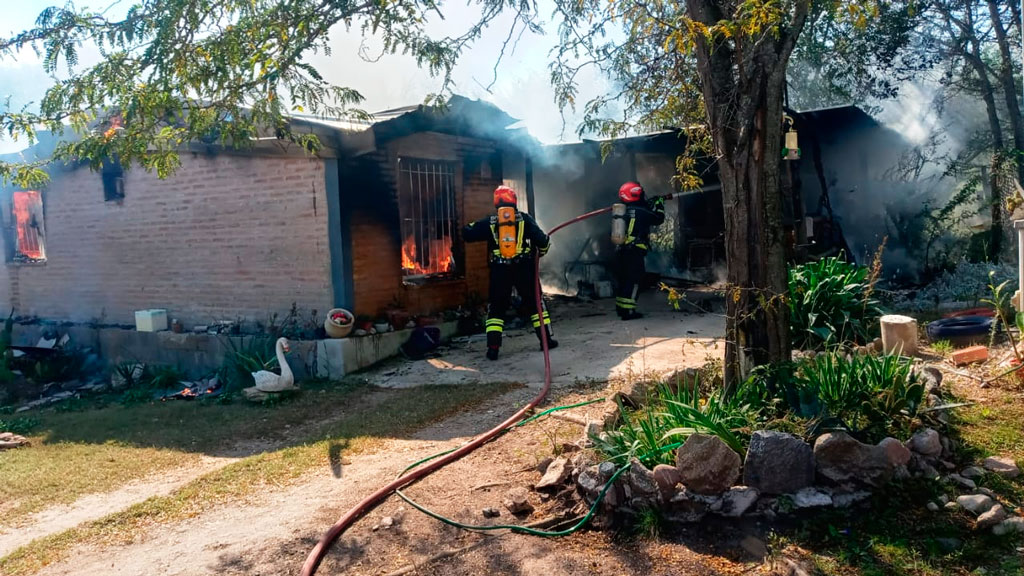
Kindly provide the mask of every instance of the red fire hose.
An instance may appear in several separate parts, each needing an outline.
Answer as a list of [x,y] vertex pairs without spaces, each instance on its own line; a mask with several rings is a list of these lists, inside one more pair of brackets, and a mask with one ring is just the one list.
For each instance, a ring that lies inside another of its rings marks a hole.
[[[519,421],[531,410],[541,403],[551,388],[551,373],[547,334],[547,330],[543,329],[540,331],[545,367],[544,385],[536,397],[529,403],[496,427],[482,434],[453,452],[430,462],[392,481],[365,498],[340,518],[335,524],[330,527],[311,551],[303,565],[301,576],[313,576],[331,545],[353,524],[395,491],[424,477],[473,451]],[[611,211],[611,206],[580,215],[551,229],[549,235],[577,222]],[[535,272],[537,280],[535,287],[535,298],[538,315],[543,319],[542,296],[539,265],[539,254],[535,258]],[[669,199],[673,195],[668,195],[664,198]]]

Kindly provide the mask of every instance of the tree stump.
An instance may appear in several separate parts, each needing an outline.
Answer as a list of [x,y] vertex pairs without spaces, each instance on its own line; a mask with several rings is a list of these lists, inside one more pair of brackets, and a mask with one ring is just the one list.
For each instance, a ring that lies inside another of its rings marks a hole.
[[880,321],[883,345],[883,349],[886,354],[898,353],[904,356],[916,356],[918,347],[918,324],[914,318],[900,315],[887,315],[882,317]]

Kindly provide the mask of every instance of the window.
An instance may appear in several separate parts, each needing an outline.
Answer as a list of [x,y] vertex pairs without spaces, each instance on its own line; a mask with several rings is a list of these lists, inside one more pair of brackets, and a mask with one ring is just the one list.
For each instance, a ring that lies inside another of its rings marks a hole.
[[401,250],[401,265],[404,279],[410,280],[454,273],[453,241],[457,223],[454,180],[454,168],[452,163],[408,158],[400,158],[398,162],[398,198],[401,236],[403,240]]
[[108,202],[113,201],[121,201],[125,198],[124,187],[123,169],[119,161],[115,160],[108,160],[103,163],[101,171],[101,175],[104,191],[104,200]]
[[41,194],[37,191],[15,191],[12,204],[16,232],[14,240],[14,262],[41,262],[46,260],[44,241],[45,237]]

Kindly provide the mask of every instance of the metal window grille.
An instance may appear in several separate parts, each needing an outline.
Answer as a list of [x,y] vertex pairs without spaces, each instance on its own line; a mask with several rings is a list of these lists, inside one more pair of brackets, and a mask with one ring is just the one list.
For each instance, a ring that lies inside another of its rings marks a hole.
[[453,245],[457,223],[454,178],[454,167],[452,163],[408,158],[400,158],[398,162],[398,195],[402,242],[402,269],[404,278],[411,279],[455,273]]
[[15,260],[40,261],[45,260],[43,217],[41,194],[37,191],[18,191],[13,193],[13,210],[16,226]]

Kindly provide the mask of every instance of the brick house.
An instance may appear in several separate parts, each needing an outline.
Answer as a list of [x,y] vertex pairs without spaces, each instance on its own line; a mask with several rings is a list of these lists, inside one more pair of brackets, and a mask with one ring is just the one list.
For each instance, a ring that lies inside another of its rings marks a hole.
[[181,168],[165,181],[146,171],[108,166],[98,173],[81,166],[53,166],[51,183],[42,190],[5,189],[1,241],[7,261],[0,269],[0,304],[14,309],[18,315],[65,321],[132,325],[135,309],[163,308],[188,327],[224,320],[264,321],[271,313],[285,314],[294,302],[299,309],[324,311],[338,305],[371,316],[396,303],[413,314],[431,314],[463,304],[473,294],[487,294],[486,248],[461,243],[462,225],[490,212],[493,187],[505,182],[522,191],[523,209],[531,208],[532,181],[529,155],[534,143],[520,132],[506,129],[517,121],[491,105],[454,96],[445,110],[416,106],[383,112],[366,125],[295,117],[294,126],[317,133],[325,147],[315,158],[266,138],[244,151],[227,150],[197,143],[181,153]]

